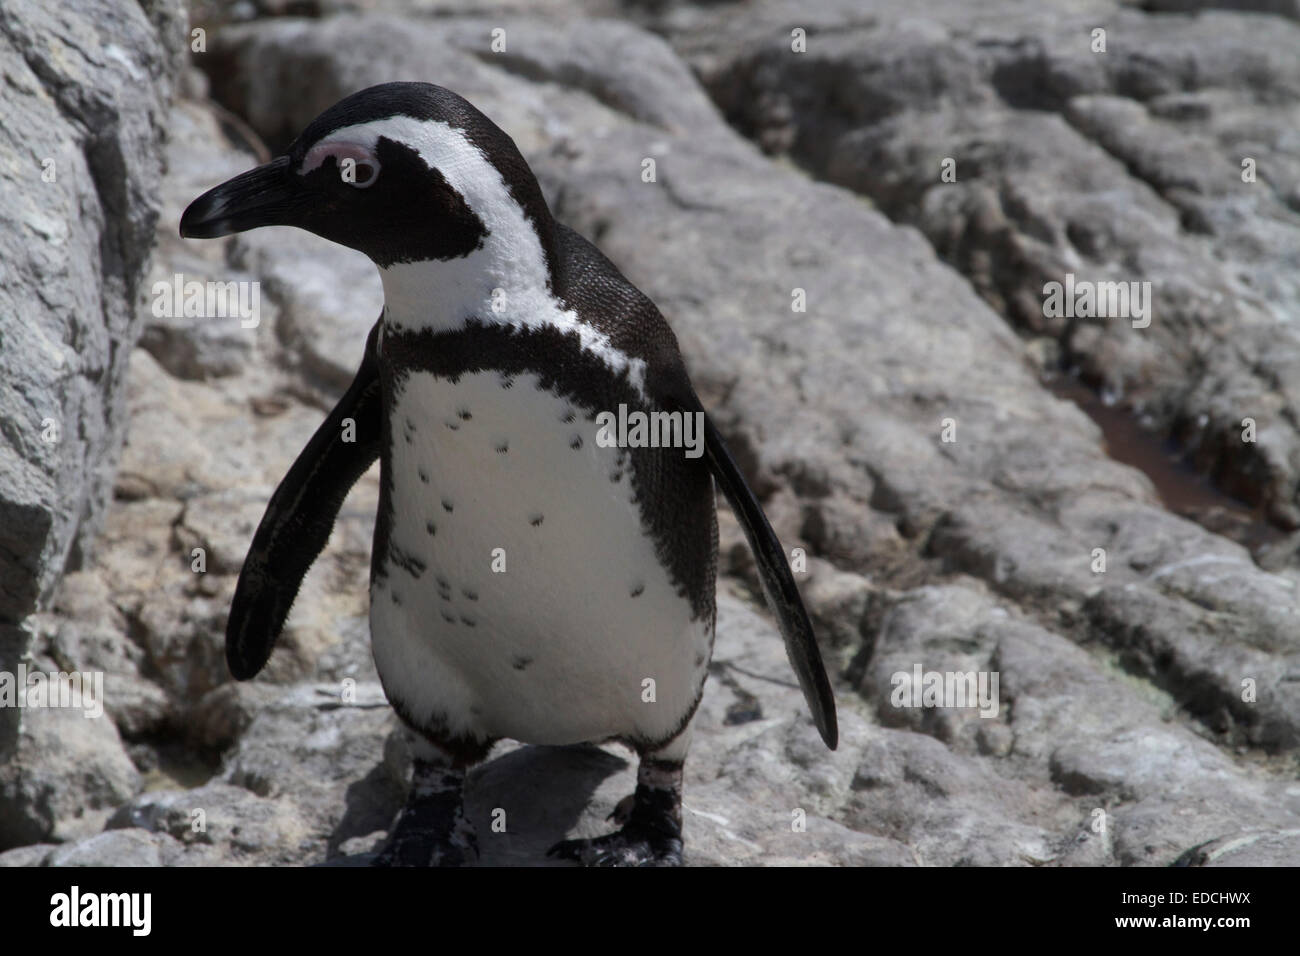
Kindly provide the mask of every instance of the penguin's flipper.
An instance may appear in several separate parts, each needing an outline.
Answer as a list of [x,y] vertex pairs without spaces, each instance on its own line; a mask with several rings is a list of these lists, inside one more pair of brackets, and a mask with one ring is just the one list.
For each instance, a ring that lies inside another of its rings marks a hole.
[[807,612],[795,584],[783,549],[755,496],[728,450],[711,418],[704,414],[706,452],[712,472],[743,528],[757,563],[761,583],[768,604],[777,619],[789,659],[822,738],[830,749],[835,750],[838,740],[837,718],[833,693]]
[[226,629],[226,657],[231,674],[240,681],[254,677],[268,661],[306,572],[327,543],[337,515],[350,488],[380,455],[382,418],[380,384],[376,348],[379,323],[375,324],[367,341],[363,361],[350,387],[299,455],[270,500],[241,569]]

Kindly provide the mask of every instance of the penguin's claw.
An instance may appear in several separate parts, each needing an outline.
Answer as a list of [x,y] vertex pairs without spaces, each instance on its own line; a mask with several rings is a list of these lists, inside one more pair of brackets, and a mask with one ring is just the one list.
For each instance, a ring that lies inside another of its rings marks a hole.
[[632,817],[633,810],[635,806],[635,795],[631,794],[624,798],[618,803],[606,818],[607,821],[611,821],[621,827],[628,823]]
[[573,839],[561,841],[548,850],[548,856],[575,861],[585,866],[682,866],[682,842],[679,835],[671,835],[660,830],[634,823],[630,823],[614,833],[590,839]]

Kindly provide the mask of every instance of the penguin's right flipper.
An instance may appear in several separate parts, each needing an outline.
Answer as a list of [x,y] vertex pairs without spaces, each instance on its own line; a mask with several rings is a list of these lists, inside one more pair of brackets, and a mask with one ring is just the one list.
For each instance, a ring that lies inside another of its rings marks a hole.
[[752,490],[728,450],[718,430],[696,398],[692,409],[688,404],[687,409],[703,415],[706,452],[714,478],[728,500],[746,535],[755,558],[763,591],[784,639],[788,656],[822,739],[831,750],[836,749],[838,741],[837,719],[833,692],[808,615],[794,581],[783,549]]
[[380,455],[382,419],[380,383],[376,348],[379,326],[377,322],[368,336],[363,361],[351,385],[295,461],[270,500],[241,569],[226,629],[226,657],[231,674],[240,681],[254,677],[268,660],[305,575],[329,539],[335,520],[349,489]]

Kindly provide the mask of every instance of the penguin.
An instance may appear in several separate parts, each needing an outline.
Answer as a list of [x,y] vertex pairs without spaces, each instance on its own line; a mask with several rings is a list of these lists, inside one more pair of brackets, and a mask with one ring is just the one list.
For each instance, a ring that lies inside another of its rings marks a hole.
[[[211,189],[189,204],[179,224],[182,238],[216,238],[268,225],[295,226],[366,254],[380,270],[385,301],[351,385],[295,461],[269,502],[239,575],[226,630],[226,657],[234,679],[251,680],[267,662],[306,573],[326,544],[346,493],[377,458],[381,477],[370,573],[370,622],[373,657],[384,691],[411,740],[413,767],[409,797],[373,863],[383,866],[459,865],[474,861],[478,845],[462,808],[466,774],[501,738],[542,745],[619,741],[638,755],[637,784],[609,835],[559,841],[548,854],[587,865],[678,865],[682,862],[681,809],[683,767],[713,648],[717,559],[716,482],[743,526],[789,657],[821,738],[833,751],[838,735],[834,697],[812,629],[779,540],[692,387],[674,335],[658,309],[593,245],[553,218],[533,173],[511,138],[462,97],[430,83],[398,82],[365,88],[327,109],[277,158]],[[612,415],[663,422],[667,441],[648,441],[633,428],[611,436]]]

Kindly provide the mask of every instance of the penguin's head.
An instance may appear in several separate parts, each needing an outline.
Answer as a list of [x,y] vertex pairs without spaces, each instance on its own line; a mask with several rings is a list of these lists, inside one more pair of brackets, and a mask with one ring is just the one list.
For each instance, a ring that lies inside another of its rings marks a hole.
[[455,259],[471,255],[495,234],[530,228],[544,241],[550,217],[538,184],[511,138],[459,95],[429,83],[399,82],[370,87],[343,99],[316,118],[281,156],[209,190],[190,204],[181,218],[180,235],[191,238],[214,238],[269,225],[295,226],[365,253],[383,270],[393,264]]

